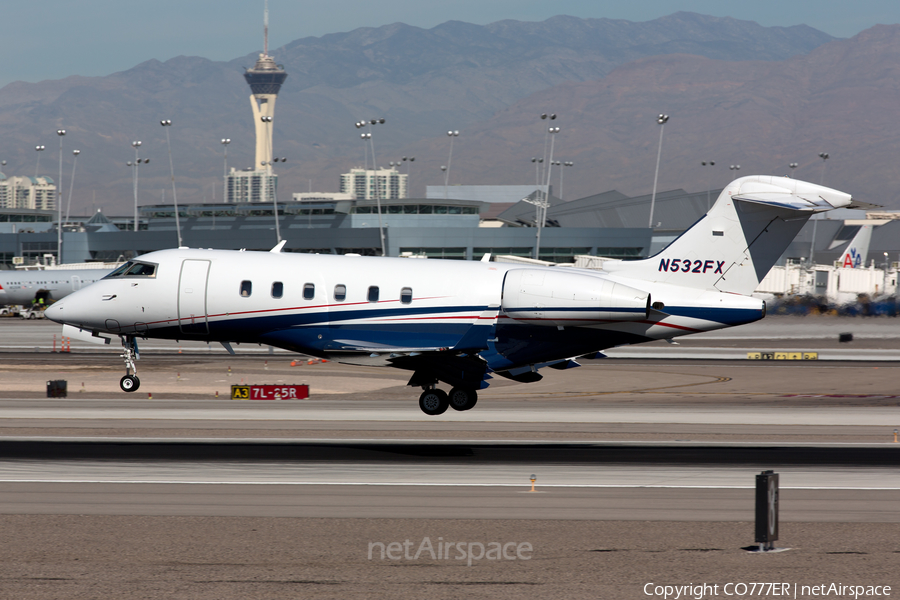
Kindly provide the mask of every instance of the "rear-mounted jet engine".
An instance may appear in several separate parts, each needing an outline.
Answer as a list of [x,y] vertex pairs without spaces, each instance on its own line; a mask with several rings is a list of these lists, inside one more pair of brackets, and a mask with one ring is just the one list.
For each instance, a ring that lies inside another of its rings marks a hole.
[[513,320],[548,326],[582,326],[613,321],[637,321],[647,319],[650,310],[651,298],[649,293],[596,276],[570,272],[533,269],[517,269],[508,271],[504,280],[501,307],[503,313]]

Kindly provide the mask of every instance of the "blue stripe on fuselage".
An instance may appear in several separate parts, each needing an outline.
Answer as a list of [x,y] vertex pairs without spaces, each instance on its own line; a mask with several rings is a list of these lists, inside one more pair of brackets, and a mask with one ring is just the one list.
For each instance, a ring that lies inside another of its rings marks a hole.
[[754,322],[763,318],[762,309],[719,308],[713,307],[683,307],[666,305],[662,312],[675,316],[685,317],[704,320],[731,326]]

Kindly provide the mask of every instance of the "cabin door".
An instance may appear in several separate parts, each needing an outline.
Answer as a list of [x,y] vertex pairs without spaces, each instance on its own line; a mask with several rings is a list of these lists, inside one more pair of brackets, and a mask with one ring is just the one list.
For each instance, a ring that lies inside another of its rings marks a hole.
[[179,324],[181,332],[192,335],[208,335],[207,308],[207,283],[210,264],[209,260],[183,260],[179,281],[178,296],[178,306]]

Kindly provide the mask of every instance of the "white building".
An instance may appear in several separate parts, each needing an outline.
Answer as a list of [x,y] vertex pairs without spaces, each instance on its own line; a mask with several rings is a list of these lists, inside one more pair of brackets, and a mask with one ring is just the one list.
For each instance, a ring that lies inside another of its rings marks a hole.
[[400,199],[407,198],[407,185],[408,175],[399,173],[395,168],[372,170],[360,168],[355,168],[346,173],[341,175],[340,188],[341,193],[351,194],[356,199]]
[[8,178],[0,172],[0,208],[21,209],[56,210],[56,186],[53,180],[48,176],[34,177],[24,177],[16,176]]
[[270,171],[239,171],[232,168],[226,178],[224,199],[226,203],[273,202],[276,198],[278,176]]

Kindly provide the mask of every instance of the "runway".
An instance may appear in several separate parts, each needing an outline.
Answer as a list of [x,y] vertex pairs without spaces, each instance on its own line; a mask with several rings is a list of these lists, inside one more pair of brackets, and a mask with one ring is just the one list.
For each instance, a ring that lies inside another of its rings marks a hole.
[[[117,514],[330,517],[524,519],[642,519],[674,521],[752,520],[755,473],[774,467],[781,475],[786,520],[900,522],[895,506],[900,497],[900,448],[882,444],[848,445],[840,448],[812,445],[758,447],[754,445],[542,443],[351,440],[298,441],[95,439],[54,438],[0,440],[0,512],[8,514]],[[536,478],[536,492],[530,492],[530,477]]]

